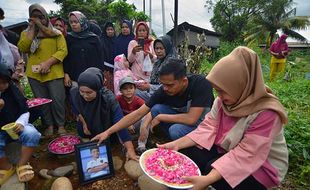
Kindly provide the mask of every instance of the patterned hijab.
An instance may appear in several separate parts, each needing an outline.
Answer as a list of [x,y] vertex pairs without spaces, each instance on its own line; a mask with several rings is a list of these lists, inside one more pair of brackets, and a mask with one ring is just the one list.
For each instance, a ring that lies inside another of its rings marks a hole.
[[116,56],[114,59],[114,72],[116,71],[129,69],[129,64],[124,54],[123,54]]
[[89,30],[89,22],[84,14],[79,11],[72,11],[74,12],[70,12],[68,16],[70,18],[71,15],[75,16],[79,22],[81,26],[81,31],[77,33],[77,32],[72,31],[67,34],[70,35],[76,38],[88,38],[93,36],[97,36],[97,35]]
[[230,54],[221,59],[215,64],[206,78],[213,84],[233,97],[238,100],[236,104],[230,106],[223,104],[224,111],[227,115],[235,117],[243,117],[263,110],[270,109],[278,113],[283,124],[286,124],[288,120],[286,111],[278,99],[267,86],[265,86],[262,73],[261,66],[258,55],[252,50],[246,47],[240,46],[233,50]]
[[60,21],[62,26],[64,30],[63,31],[62,33],[65,37],[67,34],[67,30],[65,22],[63,18],[58,17],[54,17],[50,19],[50,23],[51,22],[53,26],[55,25],[56,21]]

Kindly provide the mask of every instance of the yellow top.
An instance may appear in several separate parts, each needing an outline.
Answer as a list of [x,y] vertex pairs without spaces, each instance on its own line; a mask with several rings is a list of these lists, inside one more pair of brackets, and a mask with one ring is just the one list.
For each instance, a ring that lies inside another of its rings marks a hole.
[[[44,82],[56,79],[63,78],[64,76],[63,64],[62,62],[67,55],[68,52],[67,49],[66,41],[63,35],[58,36],[49,38],[42,38],[39,45],[38,49],[33,53],[30,52],[30,49],[32,42],[27,36],[26,31],[22,31],[18,45],[19,49],[23,52],[28,54],[28,62],[26,68],[26,75],[31,78],[35,79],[41,82]],[[51,66],[50,71],[48,74],[35,73],[32,72],[32,65],[38,65],[44,61],[49,60],[47,59],[53,57],[60,61],[60,62]]]

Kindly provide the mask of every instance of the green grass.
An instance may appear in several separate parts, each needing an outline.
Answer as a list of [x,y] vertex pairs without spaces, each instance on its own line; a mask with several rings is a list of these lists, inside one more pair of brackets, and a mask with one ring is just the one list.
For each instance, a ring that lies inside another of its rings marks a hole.
[[[293,185],[294,189],[307,189],[310,185],[310,79],[305,79],[305,73],[310,72],[310,50],[305,50],[301,51],[293,50],[287,60],[296,63],[293,66],[289,64],[286,65],[286,72],[289,72],[291,77],[290,80],[283,80],[284,75],[280,75],[274,82],[269,82],[269,68],[270,56],[268,51],[263,51],[260,49],[255,47],[253,48],[258,54],[261,61],[264,78],[266,83],[273,91],[287,110],[289,119],[288,124],[284,127],[284,131],[289,151],[289,170],[286,178]],[[216,61],[227,54],[238,45],[234,44],[223,43],[218,53],[219,56],[215,59],[211,60],[204,60],[201,69],[201,73],[205,73],[209,72]]]
[[[263,72],[266,83],[278,97],[288,112],[289,121],[284,130],[289,152],[289,170],[286,178],[293,185],[294,189],[305,189],[310,186],[310,79],[304,79],[305,73],[310,72],[310,50],[302,51],[297,51],[293,50],[289,56],[288,61],[292,61],[297,64],[293,66],[287,65],[286,70],[291,73],[291,79],[288,81],[283,80],[283,75],[278,77],[278,79],[273,82],[269,82],[269,66],[270,56],[267,51],[264,52],[260,49],[255,47],[253,48],[258,54],[262,64]],[[224,56],[231,52],[238,44],[223,43],[212,59],[204,60],[200,69],[201,73],[208,73],[214,64],[219,58]],[[29,98],[34,97],[27,83],[25,90],[26,96]],[[69,123],[70,128],[74,128],[74,124]]]

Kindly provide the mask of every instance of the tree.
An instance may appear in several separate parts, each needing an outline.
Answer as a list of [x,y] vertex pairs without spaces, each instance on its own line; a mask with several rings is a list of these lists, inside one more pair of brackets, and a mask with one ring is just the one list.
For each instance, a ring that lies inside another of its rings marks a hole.
[[150,21],[149,15],[148,17],[144,12],[136,12],[134,15],[134,20],[137,22],[143,21],[147,22]]
[[68,14],[73,11],[79,11],[83,13],[88,19],[93,19],[97,21],[100,26],[102,26],[105,22],[105,21],[110,19],[112,17],[111,16],[107,10],[107,6],[109,3],[109,1],[86,0],[85,0],[53,0],[56,4],[60,5],[61,9],[57,12],[53,12],[52,14],[60,16],[65,19],[68,19]]
[[249,44],[259,41],[260,42],[265,41],[268,48],[273,40],[278,30],[280,29],[291,37],[301,41],[305,41],[307,39],[294,30],[306,29],[310,25],[309,16],[296,16],[296,7],[292,8],[294,3],[293,4],[293,0],[274,0],[265,4],[265,8],[264,11],[258,14],[254,14],[252,18],[249,21],[248,28],[245,32],[245,41]]
[[242,30],[246,27],[248,18],[255,14],[256,14],[262,11],[264,6],[263,5],[269,0],[220,0],[216,1],[208,0],[205,6],[209,9],[213,8],[214,15],[210,20],[212,25],[216,32],[222,33],[222,38],[227,41],[240,41],[242,38]]
[[[55,16],[60,16],[65,19],[68,19],[68,14],[72,11],[78,10],[82,12],[89,19],[96,20],[101,28],[105,23],[106,21],[110,21],[116,23],[118,23],[125,19],[131,20],[136,19],[145,20],[145,21],[149,20],[149,17],[143,13],[136,12],[136,8],[133,4],[129,4],[124,0],[113,1],[111,0],[102,1],[94,0],[53,0],[57,4],[61,6],[60,10],[56,12],[51,12],[50,15]],[[119,24],[117,24],[115,28],[120,29]]]
[[132,3],[131,5],[129,4],[124,0],[117,0],[119,1],[112,2],[112,3],[108,5],[108,9],[107,9],[110,14],[114,16],[112,17],[120,22],[125,19],[129,20],[133,18],[135,13],[135,9],[136,9],[134,5]]

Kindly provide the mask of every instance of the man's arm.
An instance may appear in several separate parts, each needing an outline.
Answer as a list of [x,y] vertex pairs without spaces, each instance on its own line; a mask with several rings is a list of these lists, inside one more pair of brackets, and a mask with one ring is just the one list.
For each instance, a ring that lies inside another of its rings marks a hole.
[[112,134],[135,123],[148,113],[150,110],[150,108],[144,104],[140,107],[140,108],[133,112],[127,115],[122,119],[111,127],[105,131],[95,136],[92,140],[98,140],[98,144],[99,144],[104,140],[106,139]]
[[131,113],[127,115],[122,119],[107,130],[105,130],[109,133],[107,134],[110,135],[124,128],[126,128],[131,125],[132,125],[142,118],[144,116],[150,111],[150,108],[143,104],[140,108]]
[[99,165],[92,168],[90,168],[86,171],[90,173],[95,173],[101,171],[107,167],[108,167],[108,163],[106,162],[104,163]]
[[157,119],[159,122],[172,123],[178,123],[188,125],[195,125],[197,121],[201,115],[203,113],[204,109],[203,107],[190,107],[189,112],[185,113],[177,114],[160,114],[153,119]]

